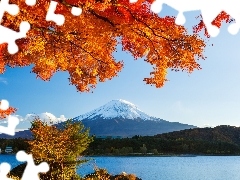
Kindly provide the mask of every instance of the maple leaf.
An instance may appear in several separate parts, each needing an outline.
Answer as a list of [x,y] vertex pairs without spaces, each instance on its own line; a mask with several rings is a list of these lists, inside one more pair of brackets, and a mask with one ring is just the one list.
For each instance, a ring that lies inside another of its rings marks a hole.
[[6,118],[8,118],[6,117],[16,112],[18,110],[16,108],[10,107],[6,110],[1,110],[0,108],[0,120]]
[[[96,87],[97,83],[112,79],[117,76],[124,66],[124,61],[115,59],[112,54],[116,51],[117,43],[121,43],[124,51],[130,52],[135,59],[141,58],[145,57],[145,61],[153,66],[153,70],[148,77],[143,80],[148,84],[151,84],[157,87],[163,87],[166,80],[167,70],[170,69],[177,71],[182,70],[190,73],[197,69],[201,69],[198,60],[205,59],[203,52],[206,45],[204,41],[197,34],[189,35],[185,27],[176,25],[174,17],[166,17],[162,18],[150,11],[150,6],[153,0],[142,0],[135,3],[130,3],[129,0],[57,0],[58,4],[55,13],[65,15],[65,23],[61,26],[57,26],[54,22],[45,20],[50,0],[38,0],[36,5],[31,7],[26,5],[25,0],[11,0],[11,3],[17,4],[21,10],[17,16],[11,16],[6,13],[3,18],[2,25],[18,31],[20,22],[27,21],[32,25],[25,38],[15,41],[19,47],[19,52],[13,55],[8,53],[6,45],[0,45],[0,73],[4,73],[5,66],[16,67],[28,66],[33,64],[32,72],[36,73],[37,77],[48,82],[57,71],[68,71],[70,84],[75,85],[78,91],[87,92]],[[82,14],[76,17],[71,14],[71,7],[78,7],[82,8]],[[120,37],[121,41],[117,42]]]
[[[223,11],[215,18],[215,20],[211,23],[214,25],[218,27],[219,29],[223,23],[223,22],[228,23],[232,22],[235,19],[232,19],[230,15]],[[204,31],[204,35],[208,37],[209,38],[210,36],[204,23],[203,24],[203,20],[201,19],[198,24],[193,27],[194,33],[199,33],[200,31]],[[201,17],[202,16],[198,16],[197,18]]]

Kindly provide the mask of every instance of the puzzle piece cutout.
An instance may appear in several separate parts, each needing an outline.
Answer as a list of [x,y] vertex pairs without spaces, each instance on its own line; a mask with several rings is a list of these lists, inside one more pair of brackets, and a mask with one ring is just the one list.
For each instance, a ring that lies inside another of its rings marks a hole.
[[36,4],[36,0],[25,0],[25,3],[29,6],[34,6]]
[[[31,154],[28,154],[23,151],[18,151],[18,153],[16,155],[16,159],[19,161],[23,162],[27,161],[27,165],[23,173],[21,180],[39,180],[38,173],[42,172],[46,172],[49,171],[49,166],[46,162],[42,162],[38,165],[36,166],[34,162],[33,158]],[[9,173],[11,168],[10,164],[4,162],[0,164],[0,180],[13,180],[12,178],[8,178],[7,175]]]
[[54,13],[56,9],[58,2],[54,1],[51,1],[49,7],[46,17],[46,20],[49,21],[54,21],[58,26],[59,24],[59,26],[64,24],[65,18],[64,16],[60,14],[56,14]]
[[9,4],[9,0],[1,0],[0,3],[0,21],[2,21],[2,18],[5,12],[5,11],[12,15],[17,15],[19,11],[19,7],[15,4]]
[[10,164],[9,164],[5,162],[4,162],[0,164],[0,180],[14,180],[12,178],[8,178],[7,175],[10,171],[11,168]]
[[[30,30],[30,24],[27,22],[21,22],[20,27],[20,32],[17,32],[5,27],[1,25],[0,26],[0,44],[4,43],[8,43],[8,51],[10,54],[14,54],[18,52],[18,47],[15,42],[18,38],[19,39],[26,37],[26,33]],[[54,1],[51,1],[49,7],[46,17],[47,22],[48,21],[53,21],[58,25],[63,25],[65,20],[64,16],[60,14],[55,14],[54,12],[56,9],[58,2]],[[17,15],[19,11],[19,7],[15,4],[9,4],[9,0],[1,0],[0,3],[0,23],[2,20],[3,16],[5,12],[7,12],[12,15]],[[77,7],[72,7],[71,12],[74,16],[78,16],[82,13],[82,9]],[[25,3],[30,6],[34,6],[36,4],[36,0],[25,0]]]
[[82,11],[82,9],[77,7],[72,7],[71,12],[74,16],[78,16],[81,15]]
[[[205,25],[210,36],[215,37],[219,34],[220,30],[215,26],[211,24],[214,19],[223,11],[224,11],[228,14],[233,18],[235,19],[235,23],[230,24],[228,28],[228,32],[233,35],[237,34],[239,32],[240,28],[240,1],[238,0],[201,0],[196,1],[192,0],[155,0],[151,5],[151,10],[155,13],[160,13],[162,8],[162,4],[166,4],[178,11],[178,14],[176,18],[175,23],[178,25],[182,25],[184,24],[186,20],[184,15],[182,14],[185,12],[192,11],[201,10],[201,14]],[[130,0],[130,3],[134,3],[138,1],[136,0]]]
[[39,173],[41,172],[44,173],[49,171],[49,166],[46,162],[42,162],[38,165],[36,166],[34,162],[32,154],[28,154],[21,150],[22,151],[18,151],[18,153],[16,155],[16,159],[19,161],[23,162],[27,161],[27,165],[25,169],[22,177],[21,180],[39,180],[38,172]]
[[8,134],[9,135],[13,136],[15,135],[15,131],[16,127],[19,123],[19,119],[16,117],[10,115],[7,119],[8,119],[8,125],[7,127],[3,126],[0,126],[0,133]]
[[30,24],[27,22],[25,21],[20,23],[20,32],[17,32],[5,27],[1,25],[0,26],[0,44],[7,42],[8,44],[8,52],[11,54],[16,54],[14,53],[18,52],[18,46],[17,46],[15,41],[18,39],[20,39],[26,37],[26,33],[30,30]]
[[[8,43],[8,51],[10,54],[14,54],[18,51],[18,47],[15,42],[18,39],[26,37],[26,33],[28,32],[30,28],[30,24],[27,22],[21,22],[20,27],[20,32],[16,32],[12,30],[1,25],[0,26],[0,44],[4,43]],[[15,4],[9,4],[9,0],[1,0],[0,3],[0,21],[2,21],[3,16],[5,12],[5,11],[11,14],[12,15],[17,15],[19,11],[19,7]],[[29,2],[33,2],[33,0],[27,0],[27,3],[32,4]]]
[[[19,119],[17,117],[9,115],[7,118],[8,120],[8,125],[7,127],[3,126],[0,126],[0,133],[2,133],[14,136],[15,135],[15,131],[16,127],[19,123]],[[0,109],[3,110],[7,110],[9,107],[9,102],[6,100],[1,100]]]
[[[65,18],[64,16],[60,14],[56,14],[54,13],[56,9],[58,2],[54,1],[51,1],[50,4],[49,9],[46,16],[46,20],[49,21],[54,21],[58,26],[59,24],[59,26],[64,24]],[[71,12],[74,16],[78,16],[82,13],[82,9],[77,7],[72,7]]]
[[238,33],[240,29],[240,1],[238,0],[229,0],[228,2],[230,3],[227,3],[227,0],[224,6],[224,11],[228,13],[231,17],[235,19],[235,23],[230,24],[228,28],[228,32],[234,35]]
[[5,111],[6,110],[9,108],[9,102],[8,101],[3,99],[2,101],[1,99],[0,108],[0,109]]

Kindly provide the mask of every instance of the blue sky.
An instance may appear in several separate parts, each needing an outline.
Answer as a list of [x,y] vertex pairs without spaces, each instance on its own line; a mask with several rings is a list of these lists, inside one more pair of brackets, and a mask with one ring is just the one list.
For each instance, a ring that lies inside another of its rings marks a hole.
[[[146,113],[172,122],[178,122],[201,126],[207,124],[215,126],[225,124],[229,125],[240,126],[240,73],[239,69],[240,65],[240,34],[234,35],[229,34],[227,30],[227,25],[224,24],[218,37],[210,39],[205,50],[206,60],[200,62],[202,70],[196,71],[190,74],[183,72],[169,72],[167,77],[170,81],[162,88],[158,89],[153,86],[147,85],[143,81],[143,77],[148,77],[153,68],[141,59],[135,61],[131,55],[124,52],[119,52],[115,54],[116,60],[124,60],[125,66],[119,76],[103,83],[99,83],[93,93],[81,93],[77,92],[75,86],[69,85],[68,74],[61,72],[56,73],[48,83],[36,78],[36,74],[30,73],[32,67],[16,68],[8,68],[4,74],[0,76],[0,99],[7,99],[11,105],[18,108],[17,114],[23,116],[29,113],[37,113],[49,112],[57,116],[64,115],[69,118],[74,117],[92,110],[114,99],[124,99],[133,103]],[[186,25],[191,31],[191,26],[197,23],[195,17],[200,13],[197,11],[193,12],[185,13],[187,21]],[[176,11],[165,5],[163,11],[160,15],[177,15]],[[210,46],[213,42],[214,46]]]

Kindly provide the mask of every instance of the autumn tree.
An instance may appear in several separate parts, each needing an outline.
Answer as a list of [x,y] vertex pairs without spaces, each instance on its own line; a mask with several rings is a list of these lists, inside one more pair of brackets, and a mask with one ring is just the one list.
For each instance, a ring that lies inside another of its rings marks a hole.
[[[24,21],[28,21],[31,26],[26,38],[18,39],[17,43],[19,47],[19,52],[13,55],[9,54],[7,50],[7,44],[0,45],[0,73],[4,73],[5,66],[18,67],[33,65],[32,73],[36,73],[37,77],[43,80],[50,80],[53,75],[58,71],[64,71],[69,73],[70,84],[75,85],[77,89],[82,92],[90,91],[99,82],[103,82],[116,76],[122,69],[124,64],[122,60],[116,60],[113,56],[118,43],[122,45],[123,50],[131,53],[135,59],[140,58],[145,58],[145,61],[153,66],[153,70],[148,77],[143,80],[148,84],[154,85],[161,88],[167,80],[166,77],[168,69],[179,71],[181,70],[190,73],[197,69],[201,69],[198,60],[205,59],[203,52],[206,45],[203,39],[197,33],[205,27],[201,22],[194,28],[195,34],[189,34],[184,26],[175,25],[175,17],[160,17],[149,9],[153,0],[140,0],[135,3],[130,3],[129,0],[56,0],[58,3],[55,13],[65,15],[65,23],[61,26],[56,25],[54,21],[46,21],[46,16],[49,6],[50,0],[38,0],[36,6],[27,6],[24,0],[10,0],[11,3],[16,3],[20,8],[20,13],[16,16],[12,16],[6,13],[4,16],[1,24],[18,32],[20,22]],[[82,8],[82,14],[74,17],[71,13],[71,7],[78,7]],[[221,15],[216,21],[218,23],[227,18]]]
[[50,169],[46,174],[42,174],[42,179],[62,179],[66,180],[71,178],[77,176],[76,171],[77,166],[86,161],[78,159],[88,146],[92,139],[89,135],[89,129],[85,129],[81,122],[74,122],[71,120],[66,121],[63,128],[58,128],[54,125],[49,125],[38,118],[31,122],[33,123],[30,129],[33,135],[33,140],[28,141],[29,145],[29,151],[33,156],[37,164],[44,161],[48,163],[50,167]]

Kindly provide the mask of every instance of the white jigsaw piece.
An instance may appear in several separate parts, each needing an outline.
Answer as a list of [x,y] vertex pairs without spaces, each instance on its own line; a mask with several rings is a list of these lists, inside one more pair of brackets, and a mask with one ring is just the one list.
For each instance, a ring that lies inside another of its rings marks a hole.
[[[184,24],[186,20],[183,14],[184,12],[200,10],[202,15],[203,21],[205,25],[210,36],[215,37],[219,34],[220,30],[215,26],[211,24],[214,19],[223,11],[224,11],[230,15],[231,17],[235,19],[235,23],[231,24],[228,28],[229,33],[235,35],[233,34],[237,34],[240,28],[240,1],[238,0],[155,0],[152,4],[151,6],[151,10],[155,13],[160,13],[162,9],[162,4],[166,4],[173,8],[179,12],[176,18],[175,23],[178,25],[182,25]],[[130,0],[130,3],[134,3],[138,1],[136,0]]]
[[8,101],[3,99],[2,101],[1,99],[0,108],[0,109],[4,111],[8,109],[9,107],[9,102]]
[[0,164],[0,180],[14,180],[12,178],[8,178],[7,175],[10,171],[11,168],[10,164],[9,164],[5,162],[4,162]]
[[15,135],[15,131],[16,127],[19,123],[19,119],[17,117],[9,115],[7,118],[8,120],[8,125],[7,127],[3,126],[0,126],[0,133],[8,134],[9,135],[13,136]]
[[232,35],[236,35],[238,32],[240,28],[240,1],[238,0],[225,0],[224,11],[230,15],[231,17],[235,19],[235,22],[229,25],[228,29],[229,33],[234,34]]
[[[9,115],[7,118],[8,120],[8,125],[7,127],[3,126],[0,126],[0,133],[2,133],[14,136],[15,135],[15,131],[16,127],[19,123],[19,119],[17,117]],[[9,102],[6,100],[1,100],[0,107],[1,110],[7,110],[9,107]]]
[[[54,21],[58,26],[59,24],[59,26],[64,24],[65,18],[64,16],[60,14],[56,14],[54,13],[56,9],[58,2],[54,1],[51,1],[50,4],[46,17],[46,20],[49,21]],[[78,16],[82,13],[82,9],[77,7],[72,7],[71,12],[74,16]]]
[[25,0],[26,4],[29,6],[34,6],[36,4],[36,0]]
[[19,7],[15,4],[9,4],[9,0],[1,0],[0,3],[0,19],[2,22],[2,18],[5,12],[5,11],[12,15],[17,15],[19,11]]
[[177,16],[175,22],[178,25],[182,25],[184,24],[186,20],[183,14],[185,12],[192,11],[201,10],[201,14],[205,25],[210,36],[215,37],[219,34],[219,28],[211,24],[213,20],[217,17],[220,12],[224,10],[224,5],[223,7],[224,1],[226,4],[226,1],[222,0],[172,0],[157,0],[153,2],[151,6],[151,10],[155,13],[159,13],[161,11],[163,3],[164,4],[166,4],[179,11]]
[[56,9],[58,2],[54,1],[51,1],[49,7],[46,17],[46,20],[49,21],[54,21],[58,26],[59,24],[59,26],[64,24],[65,18],[64,16],[60,14],[56,14],[54,13]]
[[23,162],[27,161],[27,165],[25,169],[22,177],[21,180],[39,180],[39,178],[38,173],[42,172],[44,173],[49,171],[49,166],[46,162],[42,162],[38,165],[36,166],[34,162],[32,154],[28,154],[21,150],[22,151],[18,151],[18,153],[16,155],[16,159],[19,161]]
[[5,27],[1,25],[0,26],[0,44],[4,43],[8,43],[8,51],[10,54],[14,54],[18,52],[18,46],[17,46],[15,41],[18,39],[20,39],[26,37],[26,33],[30,30],[30,24],[28,22],[24,21],[25,22],[21,22],[20,27],[20,32],[17,32]]
[[[18,47],[15,42],[18,39],[26,37],[26,34],[30,28],[30,24],[27,22],[22,22],[20,25],[20,32],[16,32],[12,30],[1,25],[0,26],[0,44],[4,43],[8,43],[8,51],[10,54],[14,54],[18,51]],[[19,7],[15,4],[9,4],[9,0],[1,0],[0,3],[0,22],[2,22],[2,19],[5,12],[7,12],[12,15],[17,15],[19,11]],[[32,2],[35,0],[27,0],[28,3],[31,4],[30,1]]]
[[[0,26],[0,44],[4,43],[8,43],[8,51],[10,54],[14,54],[18,52],[18,46],[17,46],[15,41],[22,38],[26,37],[26,33],[30,30],[30,24],[27,22],[21,22],[20,27],[20,32],[17,32],[5,27],[1,25]],[[54,12],[56,9],[58,2],[54,1],[51,1],[50,4],[46,17],[47,22],[48,21],[53,21],[58,25],[63,25],[65,18],[63,15],[59,14],[55,14]],[[9,0],[1,0],[0,3],[0,24],[2,21],[2,19],[5,12],[7,12],[12,15],[17,15],[19,11],[19,7],[15,4],[9,4]],[[82,13],[82,9],[77,7],[72,7],[71,12],[74,16],[78,16]],[[30,6],[32,6],[36,4],[36,0],[25,0],[26,4]]]

